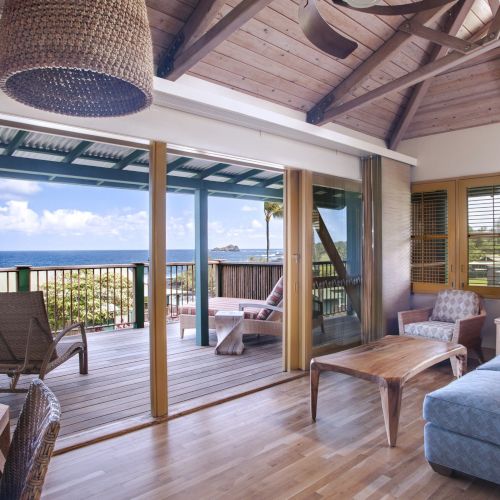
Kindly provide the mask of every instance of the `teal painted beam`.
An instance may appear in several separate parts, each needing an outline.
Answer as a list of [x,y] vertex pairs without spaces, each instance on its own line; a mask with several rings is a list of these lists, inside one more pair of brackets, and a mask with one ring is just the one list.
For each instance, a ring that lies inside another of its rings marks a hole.
[[71,164],[74,161],[78,158],[91,147],[94,143],[89,141],[82,141],[71,151],[64,157],[63,162]]
[[[212,166],[197,174],[196,177],[197,179],[202,180],[212,175],[214,175],[229,167],[230,165],[231,164],[223,163],[219,163],[217,164]],[[229,174],[224,174],[229,177],[230,177]]]
[[192,160],[193,159],[185,157],[181,157],[171,162],[167,165],[167,174],[177,170],[180,170],[182,166]]
[[258,186],[261,187],[267,187],[273,184],[277,183],[282,184],[283,182],[283,174],[279,174],[281,175],[274,176],[272,177],[259,182]]
[[112,167],[114,169],[118,170],[122,170],[139,159],[141,157],[145,155],[146,151],[144,150],[135,150],[123,158]]
[[252,169],[247,171],[232,178],[228,181],[227,182],[231,184],[236,184],[244,180],[248,180],[252,177],[256,175],[261,173],[263,171],[260,169]]
[[29,133],[28,131],[20,130],[15,134],[15,135],[13,139],[8,143],[3,154],[6,156],[11,156],[21,144],[25,139]]
[[[47,180],[52,177],[57,177],[57,182],[67,182],[96,185],[99,183],[110,187],[141,188],[149,183],[149,175],[143,172],[139,172],[97,167],[86,165],[61,163],[52,161],[18,157],[12,157],[0,156],[0,176],[11,178],[24,178],[28,175],[36,176],[39,181],[41,176],[46,176]],[[216,193],[224,193],[228,195],[247,195],[258,198],[280,201],[283,195],[282,189],[262,188],[255,186],[247,186],[224,182],[209,181],[177,176],[168,176],[168,188],[193,190],[202,189]]]
[[195,191],[195,273],[196,315],[196,344],[200,346],[209,346],[208,298],[208,276],[209,272],[208,257],[208,192],[204,189],[199,189]]

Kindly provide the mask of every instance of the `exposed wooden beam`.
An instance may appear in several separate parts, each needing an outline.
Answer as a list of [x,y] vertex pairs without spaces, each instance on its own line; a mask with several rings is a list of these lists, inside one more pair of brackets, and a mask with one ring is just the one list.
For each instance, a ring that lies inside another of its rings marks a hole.
[[13,138],[6,147],[4,153],[2,153],[6,156],[11,156],[22,143],[26,137],[29,133],[28,131],[20,130],[15,134]]
[[494,38],[490,40],[488,36],[488,40],[479,41],[480,46],[476,49],[472,50],[466,54],[462,54],[456,51],[452,52],[440,59],[429,63],[406,75],[390,82],[334,108],[325,112],[325,120],[330,121],[353,110],[383,97],[391,93],[403,90],[436,75],[443,73],[484,54],[490,51],[500,47],[500,40]]
[[500,12],[498,9],[492,20],[488,33],[490,37],[498,36],[498,35],[500,31]]
[[[334,89],[319,101],[307,114],[307,122],[313,124],[322,125],[332,120],[324,118],[325,113],[334,105],[341,104],[353,89],[357,87],[363,83],[375,69],[385,62],[397,52],[411,39],[412,35],[401,31],[396,31],[394,35],[367,59],[362,63],[344,80]],[[445,12],[450,9],[450,5],[443,7],[421,12],[415,15],[412,20],[419,23],[424,24],[428,23],[436,19]]]
[[122,170],[128,166],[129,165],[135,162],[140,157],[145,155],[145,151],[141,149],[142,150],[137,150],[133,151],[118,162],[112,167],[113,169]]
[[236,31],[244,24],[251,19],[261,10],[269,4],[273,0],[243,0],[235,7],[214,26],[189,47],[180,54],[174,61],[173,68],[169,73],[164,75],[168,80],[175,80],[185,73]]
[[413,35],[427,40],[444,47],[459,51],[459,52],[466,53],[472,49],[477,48],[477,44],[451,35],[447,33],[435,30],[418,23],[406,22],[399,29]]
[[159,77],[164,77],[173,69],[173,65],[176,58],[202,35],[206,32],[210,24],[215,18],[225,4],[225,0],[199,0],[198,4],[183,27],[174,38],[160,60],[157,73]]
[[72,150],[66,155],[62,161],[66,163],[71,163],[81,156],[82,154],[88,150],[93,143],[89,141],[82,141]]
[[[389,141],[389,147],[394,150],[399,145],[429,88],[432,80],[428,79],[420,83],[415,87],[403,113],[395,126]],[[450,13],[450,17],[446,23],[445,30],[450,35],[455,35],[460,29],[464,21],[473,5],[475,0],[461,0]],[[447,51],[446,47],[441,46],[434,48],[430,58],[430,62],[437,60],[444,56]]]

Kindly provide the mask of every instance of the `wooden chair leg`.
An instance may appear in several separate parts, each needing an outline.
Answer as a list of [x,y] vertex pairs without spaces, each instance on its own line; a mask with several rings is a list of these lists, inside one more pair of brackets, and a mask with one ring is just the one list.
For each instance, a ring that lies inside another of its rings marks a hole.
[[474,350],[476,353],[480,363],[484,363],[485,361],[481,345],[478,345]]
[[310,396],[311,414],[313,421],[316,421],[317,407],[317,403],[319,384],[320,370],[313,361],[310,366]]
[[448,477],[452,476],[454,472],[454,470],[448,467],[438,464],[429,461],[428,463],[435,472]]
[[86,349],[85,351],[80,351],[79,354],[79,364],[80,374],[88,374],[88,357]]

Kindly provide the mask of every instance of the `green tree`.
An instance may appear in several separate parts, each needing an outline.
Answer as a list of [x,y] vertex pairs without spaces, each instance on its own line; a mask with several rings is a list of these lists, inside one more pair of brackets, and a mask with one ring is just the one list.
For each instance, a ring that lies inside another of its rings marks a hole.
[[134,306],[134,295],[133,280],[118,272],[104,270],[100,273],[82,269],[59,272],[55,279],[48,282],[46,288],[47,310],[50,324],[54,331],[58,331],[73,322],[85,322],[86,327],[97,327],[115,324],[115,320],[118,316],[127,317]]
[[266,261],[269,262],[270,237],[269,232],[269,226],[270,222],[273,217],[277,219],[282,219],[284,214],[283,203],[266,201],[264,204],[264,211],[266,226]]

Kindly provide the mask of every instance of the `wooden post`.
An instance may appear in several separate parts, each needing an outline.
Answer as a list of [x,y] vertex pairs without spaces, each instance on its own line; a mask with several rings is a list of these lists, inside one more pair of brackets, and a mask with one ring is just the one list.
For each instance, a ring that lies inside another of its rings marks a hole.
[[31,266],[16,266],[17,276],[17,292],[30,292],[30,282]]
[[301,368],[300,355],[300,329],[299,325],[300,311],[300,298],[299,294],[300,280],[300,207],[299,187],[300,171],[287,169],[285,173],[284,217],[285,223],[284,273],[285,279],[284,323],[285,335],[284,349],[285,369],[294,370]]
[[167,377],[166,306],[166,169],[167,165],[166,144],[161,142],[151,141],[150,149],[149,188],[150,210],[150,255],[149,278],[149,302],[150,362],[151,410],[153,417],[165,416],[168,412]]
[[200,346],[209,346],[208,299],[208,192],[204,189],[199,189],[195,191],[195,277],[196,309],[196,344]]
[[144,328],[145,316],[144,282],[144,263],[135,263],[134,266],[134,289],[135,311],[135,317],[134,328]]

